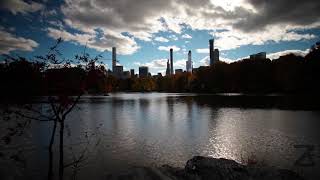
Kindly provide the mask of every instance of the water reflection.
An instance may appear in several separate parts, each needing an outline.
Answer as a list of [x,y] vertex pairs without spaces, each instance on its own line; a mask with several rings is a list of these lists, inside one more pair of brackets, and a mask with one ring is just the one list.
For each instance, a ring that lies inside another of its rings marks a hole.
[[[302,111],[233,107],[219,107],[215,101],[207,96],[199,97],[192,94],[171,94],[159,93],[141,94],[136,93],[132,94],[114,94],[109,97],[84,97],[79,105],[80,109],[73,112],[68,120],[68,126],[71,132],[71,136],[66,138],[66,143],[75,144],[74,149],[81,149],[80,145],[75,142],[83,141],[86,131],[100,135],[95,136],[101,140],[98,147],[92,146],[90,150],[90,161],[79,177],[85,179],[93,176],[102,177],[105,173],[119,170],[130,166],[170,164],[176,166],[183,166],[192,156],[199,155],[228,158],[242,162],[252,155],[272,165],[290,168],[298,155],[292,145],[297,144],[316,144],[319,137],[318,128],[320,124],[319,119],[319,112],[309,111]],[[40,126],[34,129],[34,135],[45,139],[49,132],[43,132],[43,128]],[[33,143],[40,146],[44,142]]]

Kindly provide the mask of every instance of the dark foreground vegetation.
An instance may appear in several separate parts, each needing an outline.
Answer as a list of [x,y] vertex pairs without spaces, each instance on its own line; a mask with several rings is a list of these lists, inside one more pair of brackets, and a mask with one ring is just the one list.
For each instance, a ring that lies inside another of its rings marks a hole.
[[290,94],[314,94],[320,92],[320,47],[318,42],[305,57],[298,56],[293,54],[286,55],[274,60],[266,59],[244,59],[240,61],[229,64],[222,62],[218,62],[212,67],[201,67],[195,70],[193,74],[187,73],[182,73],[171,76],[157,76],[140,78],[133,76],[127,79],[118,79],[113,76],[105,69],[103,65],[99,66],[92,64],[91,66],[71,65],[71,63],[66,63],[62,64],[58,67],[47,65],[34,60],[32,61],[21,57],[17,58],[8,58],[0,64],[0,78],[1,86],[0,93],[2,98],[9,97],[23,97],[38,96],[60,94],[59,89],[63,88],[63,93],[72,94],[78,94],[79,92],[93,94],[104,94],[109,92],[126,91],[148,92],[149,91],[172,92],[222,93],[238,93],[261,94],[273,93]]

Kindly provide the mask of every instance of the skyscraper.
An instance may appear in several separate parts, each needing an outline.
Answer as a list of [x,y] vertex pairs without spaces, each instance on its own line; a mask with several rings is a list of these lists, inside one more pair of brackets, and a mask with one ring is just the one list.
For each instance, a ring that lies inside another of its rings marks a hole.
[[170,74],[173,75],[174,74],[173,63],[173,50],[171,47],[170,52],[170,63],[171,67],[170,70]]
[[167,61],[166,75],[167,76],[171,74],[170,65],[169,58]]
[[112,71],[115,72],[116,62],[117,62],[116,57],[116,47],[112,47]]
[[210,65],[211,67],[214,63],[214,39],[210,39],[209,42],[209,47],[210,61]]
[[190,73],[192,73],[192,63],[191,50],[189,50],[188,55],[188,60],[186,62],[186,71]]
[[218,62],[219,60],[219,51],[220,50],[216,49],[214,51],[213,57],[214,55],[214,63]]
[[140,66],[139,69],[139,77],[147,77],[149,73],[148,71],[148,67],[146,66]]
[[130,73],[131,77],[134,77],[135,76],[134,69],[130,69]]
[[113,75],[117,78],[122,78],[123,76],[123,66],[121,66],[117,65],[119,66],[114,66],[114,68]]

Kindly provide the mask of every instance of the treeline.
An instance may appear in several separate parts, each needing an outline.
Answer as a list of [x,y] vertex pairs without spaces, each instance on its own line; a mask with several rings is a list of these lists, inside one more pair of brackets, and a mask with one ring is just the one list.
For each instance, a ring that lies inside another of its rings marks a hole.
[[222,62],[218,62],[212,67],[200,67],[193,73],[182,73],[169,76],[157,76],[140,78],[136,77],[125,79],[118,79],[108,74],[104,66],[80,66],[73,67],[69,64],[65,64],[54,68],[41,63],[28,61],[23,58],[13,61],[4,61],[0,65],[0,75],[1,87],[0,92],[2,98],[11,97],[24,97],[60,94],[72,95],[81,93],[96,94],[102,94],[119,91],[128,91],[147,92],[151,91],[172,92],[224,93],[310,93],[318,93],[320,89],[319,81],[320,79],[320,47],[318,42],[305,57],[298,56],[293,54],[286,55],[274,60],[266,59],[245,59],[229,64]]
[[153,91],[176,92],[220,93],[257,93],[261,94],[268,93],[282,93],[287,94],[312,93],[316,93],[320,92],[320,86],[318,82],[320,81],[320,52],[319,43],[310,50],[310,52],[304,57],[291,54],[286,55],[273,60],[267,59],[243,59],[243,60],[228,64],[223,62],[218,62],[212,67],[199,67],[193,74],[185,73],[176,74],[172,76],[140,78],[133,78],[125,80],[117,80],[114,78],[112,86],[114,91]]
[[274,60],[266,59],[253,59],[255,60],[247,59],[228,64],[222,62],[216,63],[213,68],[204,67],[199,69],[191,86],[192,91],[203,92],[253,93],[306,93],[319,92],[320,88],[319,84],[320,76],[320,49],[315,49],[305,56],[306,57],[297,56],[293,54],[286,55]]
[[21,57],[12,61],[6,61],[0,64],[0,84],[1,82],[0,95],[1,99],[23,98],[34,97],[32,96],[62,95],[66,96],[83,94],[86,93],[92,94],[101,93],[106,93],[108,89],[107,82],[107,72],[103,66],[80,66],[73,67],[69,64],[59,64],[58,67],[47,67],[46,63],[32,62],[28,61],[24,58]]

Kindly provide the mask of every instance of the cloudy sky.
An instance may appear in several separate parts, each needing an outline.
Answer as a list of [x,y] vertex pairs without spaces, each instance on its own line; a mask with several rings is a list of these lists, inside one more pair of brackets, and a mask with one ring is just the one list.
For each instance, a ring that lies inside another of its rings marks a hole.
[[169,56],[168,50],[173,47],[174,53],[175,68],[184,68],[188,50],[191,50],[195,67],[206,64],[208,59],[208,39],[215,38],[215,47],[220,49],[220,58],[225,61],[231,62],[261,51],[266,51],[271,59],[283,54],[288,53],[306,54],[312,44],[319,40],[320,30],[320,0],[314,0],[58,0],[54,1],[48,0],[0,0],[0,54],[21,55],[31,57],[45,54],[50,46],[60,37],[64,40],[61,49],[65,58],[73,58],[75,54],[83,52],[86,46],[87,52],[94,55],[102,53],[104,63],[110,67],[111,47],[117,47],[119,63],[128,70],[133,68],[137,71],[139,65],[148,65],[152,73],[165,72],[166,60]]

